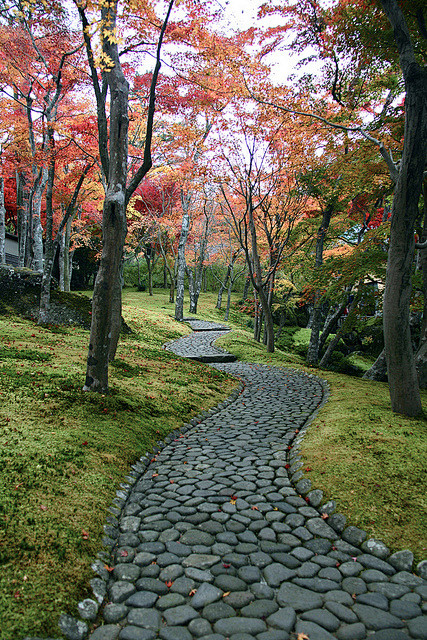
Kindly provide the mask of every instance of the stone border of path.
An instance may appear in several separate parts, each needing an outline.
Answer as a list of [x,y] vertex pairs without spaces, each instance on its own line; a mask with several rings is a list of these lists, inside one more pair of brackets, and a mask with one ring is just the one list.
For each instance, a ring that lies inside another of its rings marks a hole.
[[[78,610],[82,620],[62,613],[59,625],[65,637],[71,640],[83,640],[89,634],[89,624],[95,621],[106,598],[109,575],[106,565],[110,565],[112,551],[115,546],[117,533],[115,524],[126,504],[132,487],[143,475],[155,456],[166,446],[200,423],[206,418],[214,415],[235,401],[246,387],[242,381],[239,386],[226,400],[209,410],[201,412],[190,421],[172,432],[162,441],[158,441],[156,446],[135,464],[119,490],[109,510],[112,517],[107,517],[107,523],[104,527],[105,535],[102,542],[107,551],[98,552],[98,558],[91,566],[97,576],[90,581],[95,599],[87,599],[79,603]],[[328,514],[328,524],[350,545],[358,547],[381,560],[386,560],[399,571],[412,571],[413,555],[408,549],[391,555],[389,550],[382,541],[367,538],[367,533],[356,527],[346,526],[346,517],[335,512],[336,505],[333,499],[322,505],[324,497],[323,492],[312,488],[310,479],[304,477],[303,470],[304,462],[301,455],[301,442],[308,428],[315,420],[320,410],[326,403],[330,394],[328,383],[312,373],[304,374],[316,379],[322,387],[322,398],[317,407],[295,434],[289,445],[289,449],[286,456],[286,467],[289,471],[290,479],[296,492],[306,500],[308,504],[320,512]],[[417,572],[423,579],[427,577],[427,560],[417,564]],[[229,331],[228,327],[213,323],[212,328],[204,329],[208,331]],[[28,637],[24,640],[43,640],[40,638]],[[215,336],[210,343],[212,345],[219,336]],[[197,324],[197,320],[191,319],[192,323]],[[295,368],[290,370],[300,373]]]
[[[307,501],[310,506],[319,510],[321,514],[326,514],[328,523],[347,543],[357,547],[381,560],[386,560],[399,571],[412,571],[427,581],[427,559],[420,561],[414,569],[413,565],[414,557],[410,550],[401,550],[393,554],[382,541],[374,538],[368,538],[368,534],[360,528],[350,525],[346,527],[347,518],[342,514],[335,512],[336,502],[332,498],[322,505],[324,495],[321,490],[312,488],[311,480],[304,476],[303,468],[305,464],[301,454],[301,444],[308,427],[313,423],[321,409],[326,403],[330,394],[329,384],[321,378],[311,373],[305,374],[316,378],[322,387],[322,400],[303,426],[299,429],[289,446],[287,461],[291,482],[296,492]],[[195,331],[210,331],[219,330],[230,331],[230,327],[212,322],[204,328],[199,328],[200,319],[194,318],[186,318],[182,320],[188,324]],[[211,346],[221,351],[228,352],[213,344],[219,338],[213,338]],[[296,369],[288,368],[297,373],[301,373]]]

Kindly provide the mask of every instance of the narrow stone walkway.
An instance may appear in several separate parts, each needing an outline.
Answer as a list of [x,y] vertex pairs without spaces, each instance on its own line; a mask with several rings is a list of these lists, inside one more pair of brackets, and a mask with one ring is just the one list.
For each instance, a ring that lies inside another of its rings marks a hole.
[[[324,399],[324,388],[319,378],[290,370],[244,363],[217,361],[213,366],[242,380],[241,389],[230,402],[225,402],[166,441],[166,445],[145,464],[141,462],[116,501],[115,518],[111,518],[106,543],[112,547],[111,572],[98,562],[99,577],[92,585],[101,600],[107,586],[107,602],[103,610],[104,625],[93,631],[90,640],[287,640],[295,639],[324,640],[402,640],[427,638],[427,618],[422,600],[427,594],[427,582],[411,572],[411,553],[401,552],[390,556],[384,544],[364,541],[366,534],[355,527],[345,527],[344,517],[333,513],[333,502],[323,505],[321,491],[309,491],[303,480],[295,488],[292,483],[300,463],[290,449],[296,435]],[[194,320],[195,333],[167,345],[167,349],[185,357],[197,359],[224,357],[211,343],[228,329]],[[320,514],[330,511],[331,515],[325,520]]]

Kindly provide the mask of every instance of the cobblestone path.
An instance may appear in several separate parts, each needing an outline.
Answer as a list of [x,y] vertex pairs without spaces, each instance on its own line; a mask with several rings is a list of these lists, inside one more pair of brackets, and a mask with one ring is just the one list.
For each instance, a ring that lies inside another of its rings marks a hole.
[[[113,550],[113,571],[109,573],[98,562],[99,578],[92,582],[101,600],[107,587],[107,603],[103,610],[104,625],[92,633],[91,640],[285,640],[297,638],[313,640],[402,640],[427,638],[427,619],[422,599],[427,597],[427,582],[411,572],[412,562],[410,551],[391,554],[381,542],[365,540],[366,534],[358,528],[345,526],[345,517],[333,513],[333,503],[323,504],[321,491],[309,491],[303,480],[294,487],[300,461],[296,451],[289,450],[297,434],[324,398],[324,388],[318,378],[285,369],[234,362],[217,362],[214,366],[242,380],[242,388],[233,399],[195,421],[183,433],[168,437],[165,446],[147,466],[137,465],[129,486],[119,495],[117,512],[107,528]],[[224,331],[216,324],[193,322],[194,333],[165,347],[184,357],[213,358],[225,355],[210,344]],[[320,514],[330,511],[327,521]]]

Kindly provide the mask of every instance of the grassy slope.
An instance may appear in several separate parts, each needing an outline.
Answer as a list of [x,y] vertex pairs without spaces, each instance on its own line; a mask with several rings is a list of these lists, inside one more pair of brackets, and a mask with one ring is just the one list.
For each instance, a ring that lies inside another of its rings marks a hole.
[[[160,348],[163,343],[190,332],[187,327],[173,322],[173,308],[164,292],[157,292],[154,297],[124,290],[124,316],[137,334],[121,340],[117,361],[111,368],[112,394],[107,397],[81,393],[88,333],[78,328],[55,332],[19,319],[0,317],[0,550],[0,583],[1,637],[5,640],[20,640],[28,634],[58,636],[57,621],[61,610],[76,612],[76,603],[88,594],[87,585],[93,574],[89,567],[99,549],[107,508],[131,464],[170,430],[227,396],[236,384],[207,366],[180,360]],[[314,486],[337,499],[339,511],[346,513],[350,520],[397,549],[409,547],[420,557],[425,556],[426,532],[422,519],[425,484],[421,475],[425,465],[426,433],[425,422],[397,417],[390,412],[386,386],[327,372],[318,372],[331,383],[332,395],[305,438],[304,457]],[[230,324],[240,330],[221,340],[238,358],[281,366],[304,367],[300,357],[282,352],[267,354],[263,346],[252,342],[246,327],[247,318],[232,311]],[[222,312],[214,311],[214,296],[207,294],[201,297],[198,317],[222,320]]]
[[[88,583],[93,576],[90,565],[100,547],[107,510],[129,467],[133,463],[171,430],[178,427],[203,409],[213,406],[230,394],[237,382],[204,365],[178,359],[161,348],[163,343],[190,332],[187,327],[173,322],[163,309],[148,308],[145,294],[125,295],[124,316],[137,335],[121,340],[117,362],[111,368],[111,396],[86,394],[81,391],[89,333],[76,327],[56,332],[15,317],[0,316],[0,633],[2,640],[19,640],[29,634],[58,637],[57,621],[61,611],[76,612],[77,602],[89,594]],[[174,310],[160,296],[156,296],[156,304]]]

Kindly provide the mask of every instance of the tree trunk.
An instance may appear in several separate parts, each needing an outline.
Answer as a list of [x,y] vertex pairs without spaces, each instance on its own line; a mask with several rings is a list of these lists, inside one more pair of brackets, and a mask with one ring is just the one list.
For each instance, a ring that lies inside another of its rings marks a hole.
[[[104,393],[108,392],[108,362],[114,359],[121,323],[121,280],[120,276],[124,244],[127,231],[126,214],[126,189],[128,146],[128,98],[129,86],[121,68],[116,44],[110,44],[105,38],[103,44],[104,52],[114,61],[114,66],[105,74],[110,92],[110,150],[108,184],[103,206],[103,220],[102,225],[103,245],[99,269],[95,281],[92,306],[92,319],[85,385],[82,389]],[[106,13],[109,9],[103,9],[103,19],[115,20],[117,5],[109,8],[113,13]]]
[[150,296],[153,296],[153,279],[152,275],[153,267],[153,263],[151,257],[151,255],[146,251],[145,250],[144,255],[146,261],[148,274],[148,291]]
[[169,303],[173,304],[174,303],[175,285],[175,277],[171,277],[170,283],[169,296]]
[[[420,249],[420,267],[422,274],[423,281],[422,285],[423,295],[423,315],[420,336],[420,340],[416,356],[416,367],[420,388],[427,389],[427,249]],[[425,180],[424,185],[424,210],[423,231],[420,240],[422,244],[427,243],[427,188]]]
[[186,273],[188,278],[189,292],[190,301],[189,310],[190,313],[195,314],[197,313],[197,303],[196,286],[195,284],[192,270],[186,267]]
[[376,381],[387,381],[387,366],[385,354],[385,350],[383,349],[379,356],[368,371],[363,375],[363,379],[366,379]]
[[331,357],[338,344],[340,339],[346,332],[347,327],[349,323],[350,323],[360,299],[360,295],[355,295],[355,296],[349,308],[349,312],[347,317],[340,329],[336,333],[334,337],[329,344],[323,356],[320,361],[319,366],[322,368],[326,368],[328,365]]
[[[307,364],[312,365],[316,365],[318,361],[320,352],[319,339],[320,330],[322,322],[323,308],[320,295],[316,290],[314,300],[314,307],[311,319],[311,332],[308,350],[306,360]],[[323,254],[324,244],[334,207],[330,204],[324,209],[321,224],[318,230],[316,242],[315,269],[319,269],[323,262]]]
[[32,267],[35,271],[42,272],[43,270],[43,231],[41,221],[41,210],[43,193],[47,182],[48,174],[47,169],[43,168],[40,172],[40,176],[36,183],[32,198]]
[[251,237],[252,258],[253,262],[256,281],[256,285],[257,291],[262,308],[266,327],[266,340],[267,352],[274,352],[274,328],[271,310],[269,304],[267,295],[265,293],[262,280],[262,271],[258,252],[257,239],[252,206],[248,206],[248,220]]
[[68,220],[64,229],[63,236],[63,259],[61,260],[63,271],[63,291],[70,292],[70,288],[72,272],[72,260],[74,251],[70,252],[71,230],[74,215]]
[[[324,325],[321,335],[319,339],[319,353],[322,350],[326,340],[332,331],[334,327],[345,310],[347,306],[347,299],[334,310],[329,313]],[[351,292],[346,289],[346,296]]]
[[55,174],[55,162],[53,154],[53,130],[48,126],[48,137],[51,154],[47,176],[46,203],[46,223],[45,246],[45,254],[43,266],[43,271],[41,287],[38,324],[47,324],[50,320],[50,293],[53,268],[56,251],[59,244],[60,233],[55,244],[53,240],[53,189]]
[[61,236],[59,244],[59,291],[65,291],[65,253],[64,249],[65,245],[65,229]]
[[405,110],[404,145],[392,207],[392,217],[383,310],[385,347],[392,411],[409,416],[422,416],[422,408],[414,356],[412,348],[409,321],[412,264],[414,256],[414,231],[427,156],[427,72],[416,61],[410,35],[403,15],[396,0],[381,0],[382,6],[393,28],[394,36],[397,46],[406,89]]
[[0,177],[0,264],[6,264],[5,239],[5,216],[6,212],[4,200],[4,181],[3,177]]
[[224,318],[225,321],[228,321],[231,301],[231,297],[232,289],[234,281],[233,276],[233,267],[234,266],[230,265],[231,268],[229,274],[229,283],[227,293],[227,303]]
[[189,210],[191,199],[191,194],[185,194],[181,191],[181,200],[183,212],[182,226],[179,241],[178,254],[177,259],[178,263],[177,274],[176,295],[175,312],[175,320],[182,321],[183,317],[184,291],[185,270],[186,266],[185,259],[185,248],[188,236],[190,221]]
[[[24,201],[24,184],[25,180],[23,175],[16,171],[16,188],[17,210],[17,221],[18,243],[18,266],[22,268],[26,265],[25,259],[26,255],[27,242],[28,226],[29,210]],[[27,206],[28,204],[28,198],[27,200]]]
[[250,275],[247,275],[245,282],[244,288],[242,296],[242,300],[246,300],[248,298],[251,281]]

